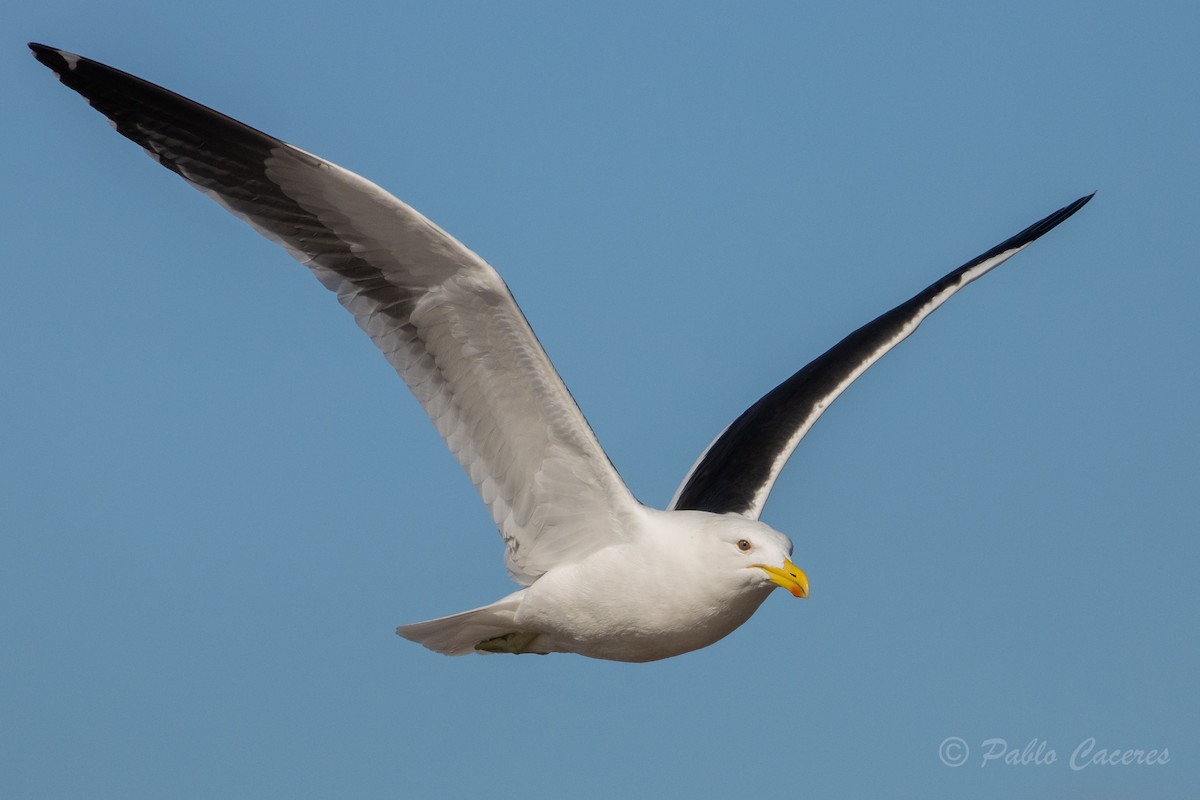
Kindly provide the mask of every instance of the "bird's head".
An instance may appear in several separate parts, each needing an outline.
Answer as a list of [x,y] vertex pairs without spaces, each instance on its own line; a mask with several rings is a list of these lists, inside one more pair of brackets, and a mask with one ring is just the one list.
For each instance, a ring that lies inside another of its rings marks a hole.
[[735,567],[743,578],[752,585],[767,586],[771,584],[782,587],[799,599],[809,595],[808,579],[804,572],[791,561],[792,543],[787,536],[760,522],[732,515],[723,515],[713,520],[714,524],[711,528],[714,540],[711,544],[717,551],[724,562]]

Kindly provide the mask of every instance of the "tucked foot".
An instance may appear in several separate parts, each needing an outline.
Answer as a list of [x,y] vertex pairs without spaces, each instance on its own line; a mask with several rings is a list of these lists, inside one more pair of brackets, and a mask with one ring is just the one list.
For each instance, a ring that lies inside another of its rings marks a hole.
[[504,635],[491,638],[480,642],[475,645],[475,650],[482,652],[518,654],[527,653],[545,654],[545,651],[537,651],[529,648],[540,634],[527,632],[515,631]]

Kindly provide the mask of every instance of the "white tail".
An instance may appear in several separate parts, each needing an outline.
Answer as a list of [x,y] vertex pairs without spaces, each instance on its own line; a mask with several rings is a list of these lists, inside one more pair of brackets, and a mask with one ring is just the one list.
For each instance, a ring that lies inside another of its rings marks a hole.
[[397,627],[396,634],[445,655],[464,655],[476,652],[540,652],[531,646],[538,635],[519,631],[515,624],[515,617],[524,589],[489,605],[449,616]]

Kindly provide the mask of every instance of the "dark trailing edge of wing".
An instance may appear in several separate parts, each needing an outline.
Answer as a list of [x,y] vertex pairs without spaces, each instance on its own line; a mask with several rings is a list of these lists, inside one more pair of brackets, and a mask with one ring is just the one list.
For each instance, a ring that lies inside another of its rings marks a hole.
[[819,406],[837,396],[844,381],[920,315],[925,305],[946,288],[955,284],[967,271],[994,257],[1029,244],[1070,217],[1092,198],[1089,194],[1053,213],[937,281],[910,300],[862,326],[780,384],[744,412],[711,445],[679,491],[673,508],[702,510],[717,513],[748,513],[754,508],[759,491],[775,477],[777,458],[788,449],[796,432],[820,412]]

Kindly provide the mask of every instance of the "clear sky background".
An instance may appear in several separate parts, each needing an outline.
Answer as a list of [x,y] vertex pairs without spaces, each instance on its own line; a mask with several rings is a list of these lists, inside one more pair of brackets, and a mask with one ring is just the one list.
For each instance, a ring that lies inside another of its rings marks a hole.
[[[65,0],[0,11],[3,267],[0,318],[0,796],[15,798],[656,797],[1184,798],[1200,783],[1197,410],[1200,12],[1194,2],[673,4],[212,2],[203,4]],[[1085,210],[950,303],[846,393],[807,437],[776,485],[763,520],[791,535],[813,591],[805,602],[778,591],[742,629],[709,649],[664,662],[630,666],[568,656],[444,658],[393,636],[393,626],[478,606],[509,592],[499,538],[471,486],[401,382],[330,294],[282,252],[144,156],[27,54],[26,39],[76,51],[165,85],[371,178],[427,214],[499,268],[634,494],[661,507],[708,441],[756,398],[848,332],[1036,219],[1094,189],[1100,192]],[[1069,768],[1073,750],[1092,736],[1098,749],[1169,749],[1168,765]],[[1055,764],[982,765],[986,739],[1056,751]],[[950,736],[971,748],[966,765],[946,767],[938,748]]]

